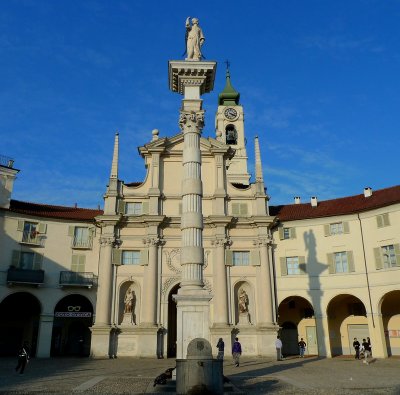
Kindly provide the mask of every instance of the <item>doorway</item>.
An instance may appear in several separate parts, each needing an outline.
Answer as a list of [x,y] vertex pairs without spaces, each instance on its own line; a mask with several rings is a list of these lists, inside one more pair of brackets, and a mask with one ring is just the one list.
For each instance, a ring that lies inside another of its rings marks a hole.
[[168,316],[167,339],[167,358],[176,358],[176,353],[177,331],[177,312],[176,303],[173,299],[173,295],[177,294],[180,287],[178,283],[170,292],[168,298]]

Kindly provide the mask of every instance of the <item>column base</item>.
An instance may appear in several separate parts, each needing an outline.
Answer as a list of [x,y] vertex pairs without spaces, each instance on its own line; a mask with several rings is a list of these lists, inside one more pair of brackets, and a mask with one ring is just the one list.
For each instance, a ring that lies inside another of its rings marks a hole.
[[114,353],[110,353],[112,346],[110,341],[111,325],[95,325],[90,328],[92,333],[91,342],[91,350],[90,355],[94,358],[108,358]]

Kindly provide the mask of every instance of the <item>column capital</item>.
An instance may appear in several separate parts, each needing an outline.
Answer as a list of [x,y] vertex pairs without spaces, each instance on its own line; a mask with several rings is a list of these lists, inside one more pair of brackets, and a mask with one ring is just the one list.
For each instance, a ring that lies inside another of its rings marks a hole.
[[272,245],[273,241],[273,240],[271,236],[263,236],[265,237],[260,237],[254,240],[253,241],[253,245],[257,246],[268,246]]
[[[115,245],[116,243],[117,242],[115,237],[113,236],[101,236],[99,240],[99,242],[102,247],[111,246],[111,247]],[[119,241],[117,244],[119,245]]]
[[200,133],[204,126],[204,110],[198,111],[191,111],[181,110],[179,120],[179,126],[182,131],[185,132]]
[[143,244],[149,246],[156,246],[163,245],[165,244],[165,240],[163,238],[159,237],[148,237],[142,239]]
[[211,245],[218,247],[224,247],[225,245],[230,246],[232,243],[231,239],[227,237],[220,237],[216,236],[214,240],[211,240]]

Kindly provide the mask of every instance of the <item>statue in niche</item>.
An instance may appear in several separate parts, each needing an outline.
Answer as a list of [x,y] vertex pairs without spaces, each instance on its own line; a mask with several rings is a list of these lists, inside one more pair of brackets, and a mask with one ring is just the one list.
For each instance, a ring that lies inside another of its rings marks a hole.
[[242,287],[239,292],[238,299],[238,303],[239,311],[241,314],[246,313],[248,313],[248,306],[249,300],[248,296],[246,292]]
[[129,287],[126,293],[124,300],[125,308],[124,306],[124,311],[125,315],[127,313],[133,314],[135,307],[136,302],[136,298],[135,291],[130,287]]
[[202,58],[201,48],[205,40],[202,30],[198,24],[199,22],[197,18],[188,17],[186,20],[186,50],[187,56],[185,60],[194,61],[200,61]]

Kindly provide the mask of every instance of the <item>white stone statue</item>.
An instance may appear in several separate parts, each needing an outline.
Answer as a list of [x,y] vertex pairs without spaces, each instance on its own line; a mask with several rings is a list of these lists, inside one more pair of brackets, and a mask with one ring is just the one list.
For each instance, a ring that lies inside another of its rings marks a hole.
[[126,293],[124,300],[125,305],[124,312],[125,313],[133,313],[134,311],[136,300],[136,296],[134,290],[131,288],[129,288]]
[[202,57],[201,48],[205,40],[205,38],[201,29],[198,24],[199,22],[197,18],[188,17],[186,20],[186,44],[187,56],[185,60],[194,61],[200,61]]
[[240,289],[238,297],[238,302],[239,312],[242,313],[248,313],[248,307],[249,299],[247,294],[243,288]]

